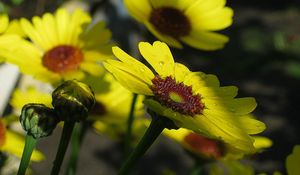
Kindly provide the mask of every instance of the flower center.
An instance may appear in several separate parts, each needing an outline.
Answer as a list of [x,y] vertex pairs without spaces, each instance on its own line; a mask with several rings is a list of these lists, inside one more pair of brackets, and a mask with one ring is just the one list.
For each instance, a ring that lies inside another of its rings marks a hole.
[[221,143],[221,142],[207,138],[195,133],[191,133],[186,136],[185,136],[184,140],[192,149],[194,151],[198,153],[207,157],[212,158],[218,159],[218,158],[222,157],[223,153],[223,147]]
[[0,147],[4,145],[5,141],[6,137],[5,139],[6,128],[5,124],[1,121],[0,122]]
[[80,49],[77,48],[72,46],[65,45],[61,45],[53,48],[45,53],[42,59],[42,62],[45,67],[51,71],[58,73],[62,73],[78,69],[78,68],[80,64],[83,60],[83,54]]
[[193,95],[192,88],[191,86],[187,86],[182,83],[177,83],[174,79],[169,76],[163,79],[158,76],[156,76],[152,81],[153,85],[151,88],[154,94],[154,98],[158,101],[163,105],[183,114],[192,116],[196,114],[201,114],[204,107],[204,104],[202,103],[199,95]]
[[191,30],[191,25],[189,19],[179,10],[175,8],[169,7],[161,7],[152,10],[149,21],[154,25],[157,30],[163,34],[169,35],[176,38],[188,35]]

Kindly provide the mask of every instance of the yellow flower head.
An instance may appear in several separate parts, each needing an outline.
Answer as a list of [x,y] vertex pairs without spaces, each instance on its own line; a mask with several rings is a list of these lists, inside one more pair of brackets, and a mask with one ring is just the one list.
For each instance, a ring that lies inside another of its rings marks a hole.
[[[225,160],[230,159],[238,159],[243,158],[243,156],[248,153],[246,152],[242,152],[239,150],[237,150],[230,145],[223,142],[219,140],[213,139],[208,138],[202,135],[189,130],[187,129],[181,128],[177,130],[164,130],[164,134],[170,138],[174,140],[180,144],[186,149],[195,155],[205,159]],[[253,136],[254,141],[254,146],[257,151],[270,147],[272,145],[272,141],[269,139],[265,137],[257,136]]]
[[[22,136],[14,132],[7,128],[6,127],[6,122],[4,118],[0,119],[0,151],[6,152],[16,156],[20,158],[22,157],[23,150],[25,143],[25,138]],[[31,158],[32,161],[40,161],[44,159],[44,155],[40,152],[36,150],[34,150],[34,151]]]
[[226,36],[213,32],[226,28],[232,24],[232,20],[233,12],[231,8],[225,7],[226,0],[125,0],[125,4],[130,14],[138,21],[144,24],[150,31],[153,34],[160,40],[165,42],[169,45],[178,48],[182,48],[181,41],[197,49],[210,50],[221,49],[228,40]]
[[229,144],[238,149],[250,152],[254,152],[253,139],[247,134],[255,134],[261,132],[265,129],[265,124],[252,118],[244,116],[253,111],[256,106],[255,98],[234,98],[237,94],[237,88],[233,86],[220,87],[219,79],[216,76],[199,72],[192,72],[185,66],[179,63],[174,62],[173,57],[167,45],[164,43],[157,41],[152,44],[144,42],[139,43],[139,49],[142,55],[151,66],[155,72],[117,47],[113,47],[113,52],[119,60],[107,60],[104,64],[105,68],[114,75],[115,78],[125,87],[135,93],[149,96],[144,101],[148,108],[162,116],[168,117],[179,127],[190,129],[205,136],[221,140]]
[[16,47],[10,52],[5,54],[8,62],[18,65],[23,73],[32,75],[36,78],[46,82],[57,83],[62,80],[75,79],[83,79],[86,73],[93,75],[99,75],[104,70],[98,62],[111,57],[110,44],[111,33],[105,26],[105,22],[99,22],[91,26],[91,17],[85,12],[79,9],[75,10],[73,13],[69,13],[64,9],[58,9],[54,15],[47,13],[40,17],[36,16],[32,18],[32,23],[26,19],[21,19],[20,22],[23,29],[26,34],[33,43],[24,40],[15,43]]

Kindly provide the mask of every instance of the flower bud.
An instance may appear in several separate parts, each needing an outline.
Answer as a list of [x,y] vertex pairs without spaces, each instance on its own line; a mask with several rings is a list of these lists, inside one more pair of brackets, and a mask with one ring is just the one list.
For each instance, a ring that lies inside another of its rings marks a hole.
[[54,109],[49,108],[43,104],[40,104],[30,103],[23,106],[21,114],[19,119],[22,126],[25,131],[27,131],[27,134],[32,136],[37,139],[43,137],[49,136],[55,128],[58,122],[58,118],[53,110]]
[[52,104],[55,110],[60,117],[62,121],[81,121],[86,119],[88,115],[89,110],[93,107],[95,103],[95,99],[94,94],[90,87],[87,85],[76,80],[68,80],[70,81],[66,81],[58,87],[56,88],[52,94]]

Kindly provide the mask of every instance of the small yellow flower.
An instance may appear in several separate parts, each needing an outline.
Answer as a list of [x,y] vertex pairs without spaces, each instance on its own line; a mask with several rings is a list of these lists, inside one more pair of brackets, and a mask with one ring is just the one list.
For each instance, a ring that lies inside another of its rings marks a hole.
[[111,53],[110,49],[112,45],[110,42],[111,33],[105,26],[105,22],[99,22],[91,26],[91,17],[85,12],[79,9],[75,10],[73,13],[69,13],[64,9],[58,9],[54,15],[47,13],[40,17],[35,16],[32,20],[32,23],[26,19],[21,19],[20,23],[24,31],[32,42],[24,40],[14,43],[17,47],[13,50],[5,55],[8,62],[18,65],[22,73],[31,75],[40,80],[54,84],[64,80],[74,79],[75,78],[79,80],[84,78],[86,73],[93,75],[100,75],[103,69],[99,62],[103,60],[111,57]]
[[113,52],[119,60],[107,60],[104,64],[105,68],[114,75],[115,78],[125,87],[134,93],[141,94],[148,96],[143,102],[153,111],[172,120],[177,126],[189,129],[208,137],[224,141],[226,143],[231,145],[237,149],[249,152],[256,152],[253,144],[254,140],[248,134],[256,134],[263,131],[265,127],[264,123],[248,117],[243,117],[255,109],[256,103],[254,98],[234,98],[237,94],[237,88],[233,86],[220,87],[219,79],[213,75],[200,72],[192,72],[185,66],[179,63],[174,62],[173,57],[167,45],[158,41],[152,45],[148,43],[144,42],[139,43],[139,49],[142,55],[151,66],[155,72],[117,47],[113,47]]
[[138,21],[144,24],[150,31],[153,34],[160,40],[165,42],[169,45],[178,48],[182,48],[180,41],[198,49],[209,50],[214,50],[222,48],[229,39],[225,36],[214,32],[225,28],[231,25],[232,23],[233,10],[229,7],[225,7],[226,0],[124,0],[125,4],[130,14]]
[[[4,118],[0,119],[0,151],[6,152],[16,156],[20,158],[22,157],[23,150],[25,143],[25,138],[22,136],[14,132],[7,128],[6,127],[6,123]],[[35,150],[32,155],[31,160],[34,161],[40,161],[44,159],[44,155],[40,152]]]

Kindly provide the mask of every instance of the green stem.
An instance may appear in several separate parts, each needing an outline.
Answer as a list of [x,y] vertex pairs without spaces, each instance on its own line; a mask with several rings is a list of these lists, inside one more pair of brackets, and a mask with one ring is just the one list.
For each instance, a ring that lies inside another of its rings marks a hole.
[[[36,140],[33,136],[29,135],[26,135],[25,145],[22,156],[21,161],[19,167],[18,174],[16,175],[24,175],[26,172],[26,170],[29,164],[32,153],[35,147],[36,147],[37,139]],[[18,146],[17,144],[16,146]]]
[[121,175],[127,175],[133,166],[137,161],[148,149],[165,128],[165,124],[164,117],[153,117],[153,118],[149,127],[141,140],[122,166],[118,174]]
[[131,105],[129,114],[127,122],[127,128],[125,138],[124,153],[124,157],[127,157],[130,151],[130,146],[132,134],[132,127],[134,120],[134,112],[136,101],[138,96],[137,94],[133,94],[132,102]]
[[59,147],[57,152],[56,157],[54,161],[53,166],[51,171],[51,175],[58,175],[60,170],[61,165],[63,161],[67,148],[71,137],[73,128],[74,128],[75,122],[73,121],[66,121],[64,124],[63,130],[62,133],[60,140]]
[[71,141],[71,154],[70,158],[66,171],[65,175],[74,175],[76,174],[78,157],[80,148],[84,137],[87,130],[87,126],[88,126],[87,122],[83,122],[81,125],[77,124],[75,126],[74,130],[72,134]]

